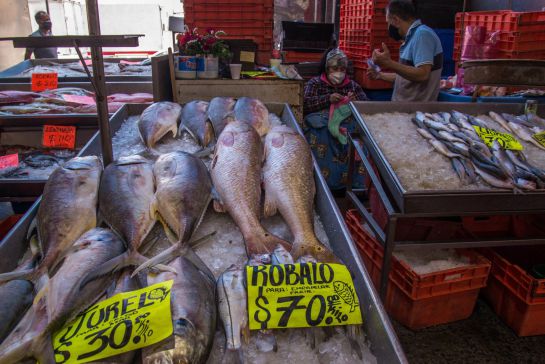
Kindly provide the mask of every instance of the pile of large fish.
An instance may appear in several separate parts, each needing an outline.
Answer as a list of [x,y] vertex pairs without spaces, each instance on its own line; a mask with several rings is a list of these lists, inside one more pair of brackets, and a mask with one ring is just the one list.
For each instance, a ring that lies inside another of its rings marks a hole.
[[[60,88],[38,92],[16,91],[0,91],[0,115],[46,114],[62,114],[75,113],[84,114],[97,113],[96,104],[86,104],[75,101],[67,101],[62,95],[87,96],[94,99],[94,93],[80,88]],[[153,102],[153,96],[148,93],[136,93],[134,94],[113,94],[108,96],[108,109],[110,113],[115,112],[126,103],[149,103]]]
[[[50,335],[96,301],[107,296],[168,280],[174,280],[171,292],[171,308],[174,331],[169,339],[138,351],[143,363],[203,363],[207,361],[215,337],[217,318],[223,323],[226,340],[223,363],[243,362],[241,335],[248,338],[244,266],[233,265],[216,280],[206,265],[193,250],[196,244],[214,244],[214,236],[195,238],[194,233],[213,198],[215,210],[228,212],[242,233],[250,265],[316,261],[339,262],[336,257],[314,234],[313,203],[315,192],[311,151],[304,138],[286,125],[269,128],[267,109],[258,99],[213,99],[210,104],[199,101],[189,103],[182,109],[179,105],[166,102],[151,105],[140,117],[139,126],[142,138],[151,149],[168,131],[177,134],[178,120],[181,115],[181,129],[189,132],[205,146],[212,138],[216,143],[209,171],[200,157],[181,151],[159,155],[155,161],[136,155],[120,158],[103,169],[98,157],[76,157],[54,171],[46,185],[36,219],[37,245],[16,270],[0,276],[0,305],[0,363],[14,363],[31,358],[38,359],[42,364],[54,362]],[[261,224],[262,209],[266,217],[280,212],[295,237],[291,243],[269,233]],[[145,239],[158,221],[164,226],[165,243],[157,243],[157,239]],[[275,348],[275,335],[268,330],[255,334]],[[113,359],[118,363],[132,363],[137,353],[131,352]],[[348,336],[356,351],[357,327],[350,327]],[[310,344],[315,346],[316,328],[307,331]],[[161,253],[149,259],[147,255],[151,248]],[[261,204],[262,184],[265,192],[264,208]],[[212,126],[206,140],[203,131]],[[96,226],[100,218],[106,227]],[[155,244],[168,244],[158,248]],[[263,145],[260,133],[265,136]]]
[[[504,189],[511,189],[516,191],[541,189],[545,188],[545,171],[530,164],[526,159],[522,151],[503,149],[497,141],[492,142],[492,147],[488,147],[475,131],[474,126],[493,129],[485,120],[455,111],[450,112],[443,112],[434,114],[418,112],[412,120],[417,127],[418,133],[430,142],[436,151],[451,159],[453,168],[463,183],[467,184],[476,183],[478,178],[493,187]],[[533,134],[545,131],[545,120],[534,115],[524,116],[516,116],[504,113],[500,115],[491,111],[489,116],[508,132],[512,133],[517,137],[541,149],[545,148],[532,137]]]

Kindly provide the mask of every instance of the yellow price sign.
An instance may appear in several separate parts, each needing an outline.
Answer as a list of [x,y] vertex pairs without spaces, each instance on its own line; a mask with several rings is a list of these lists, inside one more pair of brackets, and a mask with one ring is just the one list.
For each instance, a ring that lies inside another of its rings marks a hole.
[[255,61],[255,53],[253,52],[245,51],[241,51],[239,56],[240,62],[245,62],[254,63]]
[[84,311],[71,322],[53,335],[53,345],[56,363],[83,363],[97,360],[117,355],[154,344],[170,336],[173,331],[170,303],[170,294],[173,280],[163,282],[138,290],[119,294],[96,304]]
[[502,133],[495,130],[481,127],[477,126],[473,126],[476,132],[479,136],[485,143],[487,146],[491,147],[494,141],[497,141],[502,148],[512,150],[524,150],[523,146],[515,137],[510,134],[506,133]]
[[295,264],[251,266],[246,266],[248,301],[249,325],[251,330],[279,328],[292,328],[362,324],[362,317],[358,299],[351,276],[346,266],[339,264],[313,263],[299,263]]
[[532,136],[535,140],[543,146],[545,147],[545,131],[543,132],[537,133]]

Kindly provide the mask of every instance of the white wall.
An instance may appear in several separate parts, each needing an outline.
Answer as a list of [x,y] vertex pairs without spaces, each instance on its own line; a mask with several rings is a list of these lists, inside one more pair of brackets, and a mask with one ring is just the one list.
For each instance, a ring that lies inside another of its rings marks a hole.
[[[31,29],[29,11],[27,3],[25,1],[17,0],[0,0],[0,37],[21,36],[27,36],[32,32]],[[13,48],[12,42],[2,41],[0,44],[0,70],[3,70],[24,60],[24,49],[16,48],[18,49]]]

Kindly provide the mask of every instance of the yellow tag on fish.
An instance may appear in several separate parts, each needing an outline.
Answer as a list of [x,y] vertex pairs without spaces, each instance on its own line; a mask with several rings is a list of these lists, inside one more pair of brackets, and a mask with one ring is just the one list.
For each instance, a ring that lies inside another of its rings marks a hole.
[[543,146],[545,147],[545,131],[543,132],[542,132],[534,134],[533,135],[532,137]]
[[479,136],[485,143],[486,145],[490,147],[493,145],[493,141],[497,141],[503,149],[516,150],[524,150],[523,146],[515,137],[510,134],[506,133],[502,133],[495,130],[481,127],[473,125],[474,129]]
[[292,328],[362,324],[362,318],[359,302],[351,276],[346,266],[339,264],[313,263],[298,263],[297,264],[246,266],[247,281],[249,325],[251,330],[281,328]]
[[163,282],[138,290],[119,294],[94,305],[79,315],[75,319],[53,335],[53,345],[56,363],[83,363],[97,360],[113,356],[148,346],[163,340],[171,335],[173,331],[170,302],[173,280]]

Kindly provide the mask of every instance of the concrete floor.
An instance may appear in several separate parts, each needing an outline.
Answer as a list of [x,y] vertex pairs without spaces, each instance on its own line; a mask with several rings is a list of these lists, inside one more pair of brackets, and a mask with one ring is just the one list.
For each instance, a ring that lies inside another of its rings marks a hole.
[[516,364],[520,363],[531,364],[545,363],[545,336],[519,337],[507,326],[500,319],[483,300],[478,300],[474,312],[469,319],[416,331],[412,331],[392,320],[394,327],[408,359],[410,364],[464,364],[471,363]]

